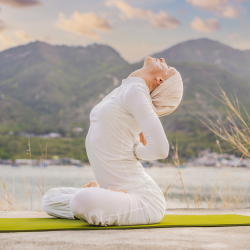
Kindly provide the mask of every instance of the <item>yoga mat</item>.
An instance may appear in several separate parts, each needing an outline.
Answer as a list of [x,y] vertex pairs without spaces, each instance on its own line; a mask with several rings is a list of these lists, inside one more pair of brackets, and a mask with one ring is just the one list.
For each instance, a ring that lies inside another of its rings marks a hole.
[[165,215],[161,222],[157,224],[142,225],[126,226],[111,226],[105,227],[93,226],[85,222],[77,220],[60,219],[52,218],[4,218],[0,219],[0,232],[21,232],[44,231],[69,230],[100,230],[123,229],[139,229],[156,228],[179,227],[214,227],[237,226],[250,226],[250,216],[246,216],[230,214],[226,214],[222,215]]

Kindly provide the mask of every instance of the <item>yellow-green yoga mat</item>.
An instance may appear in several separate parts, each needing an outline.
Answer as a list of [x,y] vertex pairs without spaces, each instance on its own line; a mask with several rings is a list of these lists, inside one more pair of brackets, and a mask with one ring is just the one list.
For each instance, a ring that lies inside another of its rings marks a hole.
[[16,232],[39,231],[44,231],[67,230],[99,230],[122,229],[140,229],[155,228],[178,227],[213,227],[236,226],[250,226],[250,216],[246,216],[231,214],[224,215],[165,215],[161,222],[157,224],[144,225],[124,226],[114,226],[102,227],[89,225],[88,223],[82,221],[76,220],[59,219],[49,218],[4,218],[0,219],[0,232]]

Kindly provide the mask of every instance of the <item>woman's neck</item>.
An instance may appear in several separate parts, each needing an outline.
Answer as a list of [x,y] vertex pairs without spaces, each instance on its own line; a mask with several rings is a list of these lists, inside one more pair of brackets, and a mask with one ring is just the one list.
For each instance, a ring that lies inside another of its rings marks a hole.
[[146,76],[148,75],[146,71],[142,68],[140,69],[135,71],[130,74],[129,77],[139,77],[143,79],[144,79],[144,80],[146,83],[149,89],[150,93],[154,90],[154,87],[151,85],[154,85],[150,83],[152,82],[148,80],[150,79]]

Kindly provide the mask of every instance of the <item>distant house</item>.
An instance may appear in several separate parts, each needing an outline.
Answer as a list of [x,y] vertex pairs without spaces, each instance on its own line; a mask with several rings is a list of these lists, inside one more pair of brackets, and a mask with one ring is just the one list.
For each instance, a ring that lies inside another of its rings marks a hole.
[[84,129],[79,127],[71,129],[75,132],[76,132],[80,133],[84,131]]
[[50,138],[58,138],[62,137],[61,134],[57,133],[48,133],[50,134],[45,134],[38,137],[41,137],[45,139]]
[[82,166],[82,162],[79,160],[74,159],[70,158],[62,158],[60,159],[48,159],[44,160],[40,159],[31,159],[33,160],[27,159],[17,159],[15,160],[15,164],[20,165],[34,166],[38,166],[42,167],[52,165],[69,165]]
[[250,160],[248,159],[242,159],[242,160],[234,155],[227,154],[219,154],[214,152],[210,152],[210,151],[211,150],[208,149],[200,151],[199,156],[199,157],[194,159],[193,161],[193,165],[198,166],[217,166],[215,167],[229,166],[236,167],[234,166],[250,167]]
[[27,165],[32,166],[35,160],[25,159],[16,159],[15,162],[17,165]]
[[198,158],[201,158],[210,153],[212,151],[209,149],[204,149],[206,150],[201,150],[198,155]]

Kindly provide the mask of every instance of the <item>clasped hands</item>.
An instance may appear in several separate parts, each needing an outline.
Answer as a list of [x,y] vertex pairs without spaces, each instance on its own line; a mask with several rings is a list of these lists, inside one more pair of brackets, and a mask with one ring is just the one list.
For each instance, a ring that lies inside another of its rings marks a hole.
[[139,134],[140,138],[140,142],[145,146],[146,146],[147,142],[142,132]]

